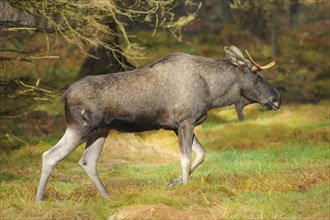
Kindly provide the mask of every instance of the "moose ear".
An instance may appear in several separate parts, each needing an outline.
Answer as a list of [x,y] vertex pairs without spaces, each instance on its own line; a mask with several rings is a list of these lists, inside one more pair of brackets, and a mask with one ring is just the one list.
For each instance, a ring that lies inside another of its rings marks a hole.
[[230,46],[230,47],[225,46],[224,48],[227,58],[233,65],[238,66],[246,66],[245,58],[244,57],[242,53],[238,48],[234,46]]

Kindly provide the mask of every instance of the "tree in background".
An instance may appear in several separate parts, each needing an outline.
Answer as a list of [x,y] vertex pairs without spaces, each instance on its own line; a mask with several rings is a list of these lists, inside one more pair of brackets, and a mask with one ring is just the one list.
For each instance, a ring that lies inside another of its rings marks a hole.
[[[260,39],[264,41],[264,42],[269,41],[272,46],[272,56],[274,57],[278,56],[279,51],[278,46],[278,32],[283,16],[285,13],[285,0],[274,0],[268,1],[260,0],[248,1],[234,0],[234,3],[231,5],[233,9],[237,10],[240,13],[237,13],[238,18],[241,28],[250,30],[254,34]],[[297,4],[292,6],[296,6]],[[293,10],[293,8],[290,9]]]
[[[183,0],[184,5],[189,9],[185,15],[178,15],[172,12],[177,5],[175,0],[170,0],[161,1],[155,0],[149,0],[145,1],[137,0],[126,0],[122,1],[110,0],[106,1],[100,0],[81,0],[74,1],[62,0],[58,1],[38,0],[0,0],[0,6],[1,10],[0,25],[2,29],[2,34],[6,36],[8,32],[25,30],[39,32],[43,32],[60,34],[69,42],[78,46],[82,52],[86,52],[87,46],[102,46],[107,49],[109,53],[115,55],[119,46],[122,50],[124,55],[129,58],[135,58],[138,52],[141,48],[137,45],[131,42],[131,38],[126,28],[129,23],[144,23],[157,28],[165,28],[171,31],[176,37],[181,38],[180,31],[182,27],[192,21],[196,16],[196,12],[200,6],[192,0]],[[120,46],[115,43],[109,43],[110,37],[114,38],[118,37],[121,39]]]
[[300,7],[300,3],[299,0],[290,0],[289,7],[289,24],[291,28],[295,28],[297,26],[298,20],[298,15]]
[[[50,51],[50,35],[57,36],[78,47],[83,54],[88,56],[81,68],[80,77],[87,74],[113,72],[134,67],[127,60],[133,61],[141,55],[142,47],[131,40],[134,36],[130,34],[127,27],[142,24],[147,25],[155,30],[163,28],[170,31],[177,39],[181,40],[181,28],[195,19],[201,4],[194,0],[182,0],[178,1],[172,0],[122,0],[77,0],[73,1],[65,0],[0,0],[0,59],[3,69],[9,61],[18,61],[31,62],[37,65],[40,59],[55,59],[60,57]],[[28,79],[20,77],[13,78],[8,71],[1,70],[1,98],[14,98],[25,97],[24,101],[47,94],[52,92],[39,87],[40,78],[33,84],[27,84]],[[38,33],[46,33],[47,49],[43,52],[33,49],[26,52],[21,42],[30,40],[32,35]],[[181,14],[176,13],[175,8],[184,6],[185,10]],[[10,111],[0,111],[0,115],[7,115]]]

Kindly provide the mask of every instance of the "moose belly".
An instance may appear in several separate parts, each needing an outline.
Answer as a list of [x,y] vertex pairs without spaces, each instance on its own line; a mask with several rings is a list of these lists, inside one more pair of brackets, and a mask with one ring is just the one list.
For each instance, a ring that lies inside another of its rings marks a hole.
[[175,125],[172,121],[167,118],[155,118],[151,117],[153,118],[127,118],[113,119],[110,123],[106,124],[106,127],[119,131],[126,132],[139,132],[146,131],[163,129],[170,130],[174,130],[176,126]]
[[111,122],[107,127],[109,127],[112,129],[123,132],[139,132],[143,131],[156,130],[160,129],[160,127],[156,125],[148,124],[140,122],[140,123],[133,121],[117,120],[115,120]]

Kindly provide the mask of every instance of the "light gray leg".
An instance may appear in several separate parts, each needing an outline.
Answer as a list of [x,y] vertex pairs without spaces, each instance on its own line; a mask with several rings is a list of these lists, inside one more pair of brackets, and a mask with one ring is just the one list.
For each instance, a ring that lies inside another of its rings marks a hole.
[[168,189],[175,185],[181,184],[186,185],[188,184],[189,180],[189,176],[191,172],[191,156],[192,146],[194,135],[193,130],[194,132],[194,125],[191,124],[187,122],[182,122],[179,127],[177,132],[179,141],[179,145],[181,153],[181,157],[182,173],[180,180],[181,180],[181,183],[177,183],[179,178],[171,181],[168,186]]
[[191,172],[192,173],[198,166],[204,162],[205,158],[205,151],[201,144],[200,144],[195,135],[194,139],[192,149],[196,155],[196,157],[192,165]]
[[55,167],[57,163],[64,159],[67,156],[81,144],[82,144],[83,140],[79,132],[72,128],[67,128],[66,132],[57,144],[47,151],[43,153],[42,158],[42,168],[40,180],[38,190],[36,196],[36,201],[39,202],[43,200],[48,180],[50,175],[52,171]]
[[[200,143],[196,137],[195,135],[194,137],[192,147],[192,149],[196,155],[196,157],[191,166],[191,169],[190,174],[201,164],[204,162],[205,156],[205,151]],[[181,185],[183,182],[182,174],[181,176],[177,178],[172,180],[168,185],[167,189],[171,189],[173,187],[177,185]]]
[[106,189],[102,183],[98,175],[97,170],[97,163],[98,159],[103,147],[106,138],[109,132],[109,130],[101,130],[91,134],[89,138],[87,139],[86,148],[79,162],[79,164],[95,184],[99,192],[104,198],[109,199],[110,199],[110,197]]

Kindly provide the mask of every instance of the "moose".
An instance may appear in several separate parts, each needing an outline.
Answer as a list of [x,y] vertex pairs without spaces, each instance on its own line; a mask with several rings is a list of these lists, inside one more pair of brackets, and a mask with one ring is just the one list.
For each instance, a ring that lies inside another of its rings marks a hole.
[[[174,131],[178,138],[181,159],[182,175],[168,183],[168,188],[183,184],[188,184],[190,175],[204,161],[205,151],[194,133],[194,128],[206,120],[209,109],[233,105],[242,106],[252,103],[259,103],[267,110],[279,110],[281,103],[280,93],[258,72],[274,66],[275,62],[262,66],[256,63],[247,52],[248,59],[245,59],[240,49],[234,46],[224,47],[226,58],[207,58],[181,53],[172,54],[144,67],[129,71],[100,75],[88,76],[70,85],[62,97],[64,105],[67,127],[63,136],[56,145],[42,154],[42,167],[40,181],[35,201],[43,201],[46,187],[50,175],[55,166],[83,143],[86,142],[86,147],[80,160],[79,164],[95,184],[101,196],[110,200],[109,194],[98,176],[96,165],[106,138],[111,129],[124,132],[136,132],[163,129]],[[191,162],[192,152],[197,156]]]

